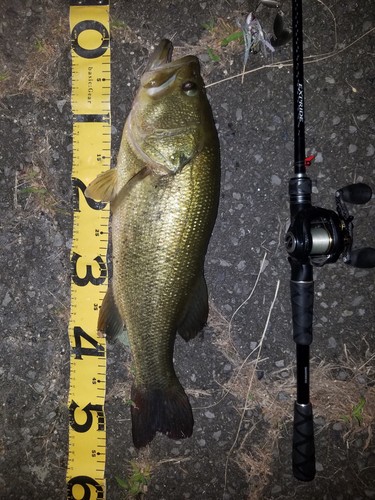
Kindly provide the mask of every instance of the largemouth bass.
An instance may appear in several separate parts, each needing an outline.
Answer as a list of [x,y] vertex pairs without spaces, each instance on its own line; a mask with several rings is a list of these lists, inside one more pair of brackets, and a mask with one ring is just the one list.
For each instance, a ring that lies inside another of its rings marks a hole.
[[198,59],[191,55],[172,61],[172,42],[163,39],[149,61],[124,129],[116,167],[100,175],[87,187],[86,196],[98,200],[111,202],[112,220],[113,278],[100,310],[98,328],[109,340],[114,339],[126,328],[131,350],[134,369],[134,381],[131,391],[131,409],[133,442],[136,447],[146,446],[158,431],[175,440],[191,436],[194,422],[189,400],[176,375],[173,364],[173,351],[177,331],[186,341],[194,337],[206,323],[208,312],[207,288],[204,276],[204,259],[218,209],[220,182],[220,161],[219,144],[211,109],[205,92]]

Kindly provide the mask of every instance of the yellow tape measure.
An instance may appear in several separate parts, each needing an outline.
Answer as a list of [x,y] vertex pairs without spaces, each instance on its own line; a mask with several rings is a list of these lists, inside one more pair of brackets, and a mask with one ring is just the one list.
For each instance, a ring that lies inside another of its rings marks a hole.
[[73,166],[72,173],[74,216],[73,238],[71,256],[72,273],[71,290],[71,312],[69,328],[69,336],[71,348],[69,406],[70,417],[69,436],[69,452],[67,474],[67,496],[69,500],[82,500],[105,499],[105,474],[106,434],[104,408],[106,372],[106,347],[104,339],[97,337],[97,323],[99,307],[107,289],[107,276],[106,255],[108,240],[109,208],[107,204],[95,202],[84,197],[86,185],[99,174],[110,167],[111,150],[110,93],[109,0],[70,0],[70,22],[72,49]]

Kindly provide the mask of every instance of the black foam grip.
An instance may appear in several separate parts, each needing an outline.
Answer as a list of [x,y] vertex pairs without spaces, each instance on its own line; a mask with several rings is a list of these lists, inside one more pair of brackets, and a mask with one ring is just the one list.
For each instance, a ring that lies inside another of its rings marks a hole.
[[309,282],[299,282],[291,281],[290,283],[292,308],[293,330],[293,337],[296,344],[305,345],[310,345],[312,341],[312,328],[313,312],[314,290],[314,285],[313,281]]
[[314,479],[316,470],[315,469],[315,445],[314,440],[313,417],[312,407],[311,403],[301,405],[296,402],[294,408],[293,450],[292,456],[293,466],[293,474],[296,479],[303,481],[310,481]]
[[372,196],[372,192],[371,188],[367,184],[361,183],[354,184],[350,184],[339,190],[342,196],[342,198],[345,202],[353,204],[365,204],[370,200]]
[[375,248],[366,247],[361,249],[353,250],[350,254],[350,261],[347,263],[358,268],[371,268],[375,267]]

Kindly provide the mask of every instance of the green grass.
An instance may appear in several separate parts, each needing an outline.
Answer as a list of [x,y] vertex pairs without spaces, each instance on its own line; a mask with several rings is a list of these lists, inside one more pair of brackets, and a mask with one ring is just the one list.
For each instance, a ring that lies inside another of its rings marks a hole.
[[366,402],[366,399],[363,397],[361,397],[357,405],[355,405],[352,409],[351,415],[344,415],[343,420],[347,423],[349,423],[355,421],[360,425],[362,424],[363,420],[363,415]]
[[117,18],[115,18],[111,17],[110,24],[111,28],[117,30],[125,29],[127,26],[125,22],[124,21]]
[[242,31],[238,31],[229,35],[223,39],[222,38],[221,45],[223,47],[224,47],[228,45],[230,43],[234,41],[239,40],[243,42],[243,33]]
[[43,52],[45,48],[45,44],[44,40],[37,38],[35,42],[35,46],[38,52]]
[[220,56],[215,53],[212,48],[207,48],[207,51],[208,55],[213,62],[218,62],[220,60]]
[[126,498],[133,499],[140,498],[142,494],[144,494],[151,478],[151,471],[149,467],[141,467],[132,460],[130,463],[130,473],[126,479],[115,477],[118,484],[126,493]]

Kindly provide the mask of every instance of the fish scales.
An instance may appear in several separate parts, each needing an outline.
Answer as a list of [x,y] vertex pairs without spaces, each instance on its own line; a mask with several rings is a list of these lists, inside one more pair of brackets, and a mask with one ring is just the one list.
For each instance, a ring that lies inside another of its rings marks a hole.
[[120,337],[126,328],[132,355],[134,370],[134,381],[131,392],[132,436],[136,447],[146,446],[159,431],[171,438],[180,439],[191,435],[194,421],[189,400],[176,375],[173,363],[173,351],[177,331],[186,340],[193,338],[204,326],[208,313],[207,287],[204,277],[204,259],[217,213],[220,185],[220,154],[218,137],[200,73],[198,58],[190,55],[172,62],[172,43],[164,39],[156,49],[141,79],[141,84],[125,125],[116,168],[103,173],[87,187],[86,196],[105,201],[111,201],[113,257],[113,278],[100,310],[98,328],[110,340]]
[[[152,378],[156,386],[164,383],[166,368],[171,369],[172,358],[170,354],[184,306],[197,275],[203,269],[203,261],[208,242],[207,231],[207,219],[216,208],[217,200],[216,189],[212,185],[213,172],[208,167],[202,173],[201,162],[201,155],[207,154],[207,165],[214,163],[209,160],[210,151],[201,153],[198,160],[186,166],[178,176],[156,179],[149,177],[135,187],[131,197],[126,200],[113,217],[114,261],[113,286],[119,299],[118,306],[126,319],[126,324],[130,342],[137,347],[133,350],[133,359],[139,374],[139,379]],[[123,237],[123,245],[118,244],[117,239]],[[147,363],[143,362],[147,348]],[[208,229],[212,230],[213,219]],[[203,196],[206,203],[200,203]],[[168,350],[163,349],[165,345],[169,346]],[[139,224],[146,220],[148,224]],[[139,249],[148,249],[140,253]]]

